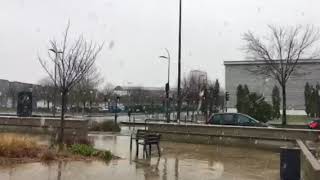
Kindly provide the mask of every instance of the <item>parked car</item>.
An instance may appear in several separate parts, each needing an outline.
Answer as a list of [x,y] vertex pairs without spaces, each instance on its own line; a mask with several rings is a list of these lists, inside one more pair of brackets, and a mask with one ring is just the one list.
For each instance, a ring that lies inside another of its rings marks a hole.
[[118,106],[117,107],[115,106],[110,106],[109,112],[114,113],[116,112],[119,113],[123,110]]
[[311,129],[320,129],[320,119],[312,119],[314,120],[310,120],[312,121],[308,123],[308,127]]
[[105,113],[109,112],[109,109],[106,105],[106,107],[101,107],[99,108],[99,112]]
[[213,114],[209,119],[207,123],[210,124],[226,125],[245,126],[268,127],[273,127],[265,123],[263,123],[247,115],[239,113],[215,113],[217,114]]

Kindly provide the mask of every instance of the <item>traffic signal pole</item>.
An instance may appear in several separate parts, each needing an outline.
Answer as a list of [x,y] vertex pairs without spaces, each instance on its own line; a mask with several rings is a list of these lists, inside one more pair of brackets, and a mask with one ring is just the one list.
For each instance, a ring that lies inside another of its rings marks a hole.
[[230,96],[229,98],[230,95],[228,91],[226,91],[225,96],[225,110],[227,113],[228,107],[228,103]]
[[166,111],[167,123],[171,122],[170,121],[169,106],[170,101],[169,97],[170,99],[169,92],[169,88],[170,90],[169,83],[170,82],[166,83],[165,89],[166,93]]

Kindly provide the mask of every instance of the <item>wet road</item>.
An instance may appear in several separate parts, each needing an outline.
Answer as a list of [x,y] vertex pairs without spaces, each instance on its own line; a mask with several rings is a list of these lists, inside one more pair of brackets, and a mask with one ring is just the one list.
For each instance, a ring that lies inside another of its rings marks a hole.
[[109,149],[116,155],[122,158],[118,160],[113,160],[108,164],[101,162],[58,162],[47,165],[40,163],[34,163],[18,165],[12,167],[0,168],[0,179],[3,180],[89,180],[132,180],[216,180],[272,180],[279,179],[279,154],[274,152],[242,148],[227,147],[211,145],[199,145],[179,143],[161,142],[162,155],[159,159],[156,154],[156,149],[151,159],[142,159],[142,149],[138,158],[135,157],[135,147],[130,154],[129,145],[129,137],[121,135],[91,135],[94,140],[96,148],[103,149]]

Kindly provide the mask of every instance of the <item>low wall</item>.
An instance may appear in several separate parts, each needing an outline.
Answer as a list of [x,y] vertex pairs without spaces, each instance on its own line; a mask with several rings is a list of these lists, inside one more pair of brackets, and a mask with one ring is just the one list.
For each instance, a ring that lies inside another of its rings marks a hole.
[[301,175],[303,180],[319,180],[320,176],[320,164],[319,162],[309,150],[305,144],[300,140],[297,140],[297,143],[300,148],[301,152],[300,154],[301,158],[300,157],[301,165]]
[[222,125],[209,125],[193,124],[153,123],[147,123],[146,125],[149,131],[156,132],[162,134],[162,139],[167,140],[180,142],[195,143],[213,144],[242,145],[247,146],[249,145],[266,148],[274,148],[279,149],[279,147],[287,145],[294,145],[296,140],[297,139],[310,140],[314,140],[318,139],[319,130],[297,129],[275,128],[253,127],[228,126]]
[[288,124],[284,126],[283,126],[280,124],[273,123],[269,123],[269,125],[279,128],[283,128],[298,129],[309,129],[308,125],[306,124]]
[[[60,119],[56,118],[34,117],[22,117],[4,116],[0,116],[0,132],[17,132],[36,133],[55,134],[60,127]],[[70,136],[70,135],[81,138],[87,136],[88,134],[88,120],[69,119],[65,119],[65,132],[66,136]]]

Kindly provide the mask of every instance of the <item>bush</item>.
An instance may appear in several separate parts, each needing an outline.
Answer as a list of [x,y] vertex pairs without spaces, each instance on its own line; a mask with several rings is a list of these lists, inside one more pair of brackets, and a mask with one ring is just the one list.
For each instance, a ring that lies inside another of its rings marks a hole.
[[71,145],[70,149],[73,154],[77,154],[85,156],[92,156],[97,153],[97,149],[96,151],[92,146],[84,144],[75,144]]
[[265,101],[265,99],[262,94],[254,93],[250,92],[246,84],[243,88],[240,84],[237,89],[237,109],[239,113],[242,113],[247,114],[252,117],[262,122],[267,122],[267,121],[272,119],[273,112],[273,108],[270,104]]
[[106,161],[108,161],[112,159],[112,157],[113,157],[111,152],[109,151],[98,151],[93,155],[97,157],[98,157],[103,160]]
[[103,151],[101,158],[106,161],[108,161],[112,159],[112,157],[113,157],[111,152],[109,151]]
[[255,111],[252,115],[251,113],[252,117],[253,117],[260,121],[265,123],[266,122],[272,119],[272,114],[273,110],[271,105],[264,101],[262,102],[255,108]]
[[37,144],[36,141],[31,138],[28,137],[15,134],[0,134],[0,156],[8,157],[12,158],[27,157],[31,158],[33,157],[37,157],[41,149],[40,148]]
[[116,132],[120,132],[121,129],[120,128],[118,124],[114,124],[114,122],[110,121],[104,121],[104,122],[93,124],[93,126],[88,130],[93,131],[107,131]]
[[94,147],[89,145],[83,144],[74,144],[70,147],[70,151],[74,154],[78,154],[84,156],[90,156],[97,157],[105,161],[107,161],[111,160],[113,156],[112,155],[110,151],[102,151],[92,148]]
[[42,154],[40,159],[43,161],[51,161],[56,159],[56,155],[53,151],[49,150],[46,151]]
[[92,146],[93,144],[93,139],[88,138],[90,137],[82,138],[72,137],[68,137],[64,139],[64,143],[68,146],[66,147],[69,147],[74,144],[82,144]]
[[249,96],[249,105],[250,103],[249,110],[248,115],[249,115],[258,120],[262,122],[267,122],[267,121],[272,119],[272,106],[265,101],[263,96],[256,93],[250,93]]

